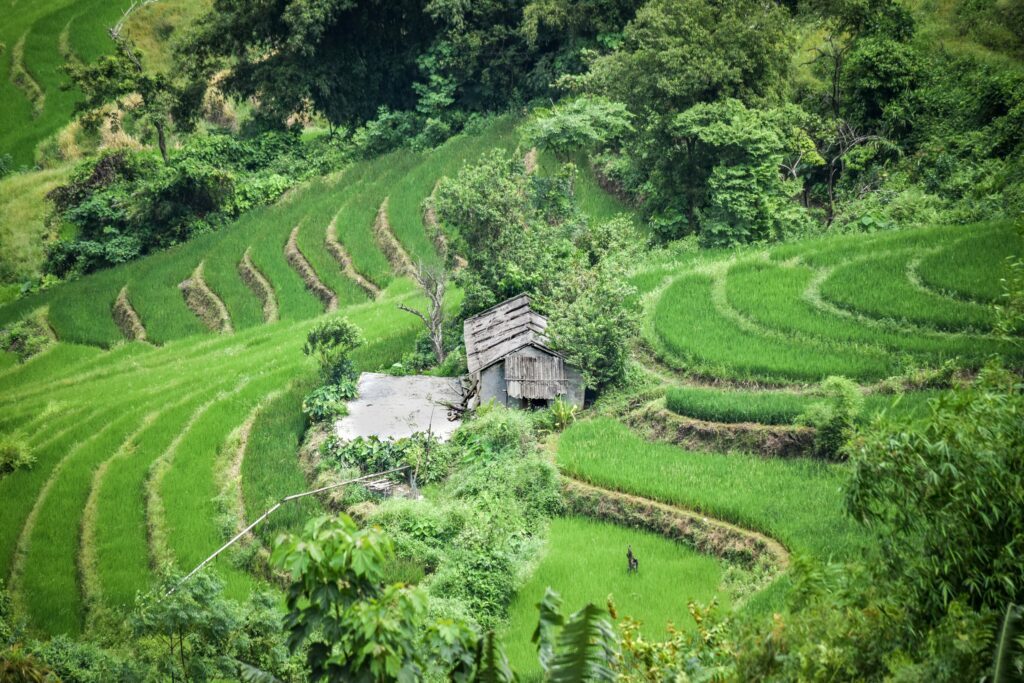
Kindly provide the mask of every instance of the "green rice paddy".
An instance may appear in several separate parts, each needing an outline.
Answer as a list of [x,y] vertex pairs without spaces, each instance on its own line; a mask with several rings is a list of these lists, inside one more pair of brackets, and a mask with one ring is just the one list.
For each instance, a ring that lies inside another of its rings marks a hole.
[[[665,403],[667,408],[674,413],[706,421],[726,423],[757,423],[771,425],[782,425],[793,424],[802,413],[822,398],[813,394],[802,394],[786,391],[763,390],[759,391],[736,390],[697,386],[669,387],[666,393]],[[883,394],[871,394],[866,396],[860,418],[865,421],[884,410],[889,416],[918,417],[925,415],[929,401],[938,397],[940,392],[932,390],[911,392],[899,395]]]
[[753,455],[692,452],[675,446],[647,441],[622,424],[606,417],[578,422],[560,437],[557,457],[558,465],[569,475],[605,488],[616,490],[691,509],[764,533],[780,541],[793,552],[808,554],[822,559],[850,557],[856,554],[864,541],[863,532],[844,513],[843,486],[847,476],[847,467],[804,459],[768,459]]
[[[533,574],[519,592],[511,607],[505,642],[510,662],[515,670],[526,678],[540,674],[535,645],[529,641],[538,619],[537,605],[550,585],[561,595],[564,614],[570,614],[590,602],[604,608],[611,598],[620,616],[628,616],[642,621],[644,634],[651,639],[663,636],[670,621],[679,628],[692,629],[694,625],[688,611],[689,601],[707,604],[715,597],[724,610],[729,608],[730,596],[720,586],[725,568],[722,562],[655,534],[582,518],[559,518],[551,521],[547,549]],[[626,549],[630,544],[640,563],[639,571],[635,576],[626,573]]]
[[[668,277],[675,278],[649,305],[646,339],[668,365],[697,375],[774,383],[814,383],[830,375],[843,375],[866,384],[903,373],[915,367],[936,367],[950,360],[966,368],[979,368],[992,354],[1001,354],[1017,365],[1024,364],[1024,351],[993,334],[996,313],[990,303],[1000,288],[1008,254],[1022,253],[1024,238],[1008,223],[956,227],[951,226],[814,240],[777,247],[764,254],[728,256],[693,266],[680,265],[667,277],[665,265],[635,274],[632,279],[650,292]],[[960,261],[948,245],[959,244]]]

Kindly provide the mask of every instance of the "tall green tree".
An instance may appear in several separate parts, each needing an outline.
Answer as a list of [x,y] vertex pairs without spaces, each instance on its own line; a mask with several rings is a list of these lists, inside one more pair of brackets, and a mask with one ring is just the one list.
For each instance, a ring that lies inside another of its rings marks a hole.
[[562,273],[566,272],[575,252],[570,236],[578,222],[572,199],[573,168],[568,166],[549,178],[527,173],[521,156],[498,150],[484,156],[479,163],[465,168],[455,177],[442,180],[435,195],[435,205],[439,219],[460,237],[459,251],[465,255],[468,265],[460,276],[466,291],[462,314],[471,315],[507,298],[523,292],[543,296],[551,293]]
[[[75,112],[81,114],[81,119],[87,128],[97,128],[106,115],[103,107],[112,103],[123,113],[127,111],[144,125],[153,129],[159,151],[165,163],[169,163],[168,136],[172,125],[186,131],[192,128],[202,94],[198,89],[161,72],[151,72],[144,67],[141,53],[127,36],[122,34],[119,27],[113,27],[109,32],[115,46],[114,52],[88,64],[70,61],[64,67],[72,81],[85,96],[75,104]],[[128,96],[137,96],[138,102],[127,103]]]
[[713,2],[709,0],[649,0],[625,28],[621,44],[613,51],[596,59],[578,83],[588,90],[626,103],[631,112],[646,119],[671,117],[700,102],[709,102],[722,97],[734,97],[748,103],[779,101],[782,97],[792,49],[792,23],[786,10],[774,3],[757,0],[738,0],[734,2]]
[[536,108],[522,133],[527,146],[551,151],[563,162],[567,161],[571,154],[578,152],[591,153],[619,141],[627,133],[633,130],[631,122],[632,116],[622,103],[611,101],[601,97],[581,96],[561,103],[551,108]]
[[375,117],[380,107],[411,109],[417,100],[412,86],[418,76],[417,58],[426,48],[434,33],[433,20],[425,12],[422,0],[217,0],[178,51],[178,60],[197,81],[206,82],[218,71],[227,69],[218,86],[226,93],[257,102],[260,114],[270,123],[282,125],[294,114],[314,110],[324,115],[332,125],[354,126]]

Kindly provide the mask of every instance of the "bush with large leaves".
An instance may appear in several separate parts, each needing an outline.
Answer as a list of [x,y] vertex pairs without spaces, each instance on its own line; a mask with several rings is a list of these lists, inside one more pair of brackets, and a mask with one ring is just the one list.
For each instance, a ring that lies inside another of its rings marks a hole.
[[908,603],[921,620],[930,620],[944,613],[951,601],[962,598],[975,608],[1004,609],[1006,604],[1024,602],[1024,434],[1024,385],[1018,376],[994,365],[983,370],[975,386],[944,395],[933,407],[931,416],[922,425],[897,425],[880,421],[863,430],[848,449],[856,470],[848,495],[852,513],[878,531],[884,547],[883,559],[906,593]]

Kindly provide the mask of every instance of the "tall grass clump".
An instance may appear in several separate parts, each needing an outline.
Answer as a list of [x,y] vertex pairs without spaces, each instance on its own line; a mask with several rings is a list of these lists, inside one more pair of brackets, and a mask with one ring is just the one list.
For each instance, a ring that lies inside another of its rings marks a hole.
[[60,168],[31,173],[14,174],[0,179],[0,282],[20,281],[39,275],[45,256],[45,238],[48,232],[45,222],[47,207],[45,197],[48,192],[67,181],[70,174],[70,168]]

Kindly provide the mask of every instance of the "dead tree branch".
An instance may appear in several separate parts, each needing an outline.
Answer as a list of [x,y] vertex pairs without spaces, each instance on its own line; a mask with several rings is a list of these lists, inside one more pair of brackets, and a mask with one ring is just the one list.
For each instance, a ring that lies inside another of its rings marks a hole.
[[431,266],[420,262],[414,272],[413,277],[427,298],[428,304],[426,313],[399,303],[399,309],[417,316],[425,325],[438,363],[443,363],[446,357],[443,341],[444,333],[445,316],[443,306],[447,280],[447,273],[443,266]]

